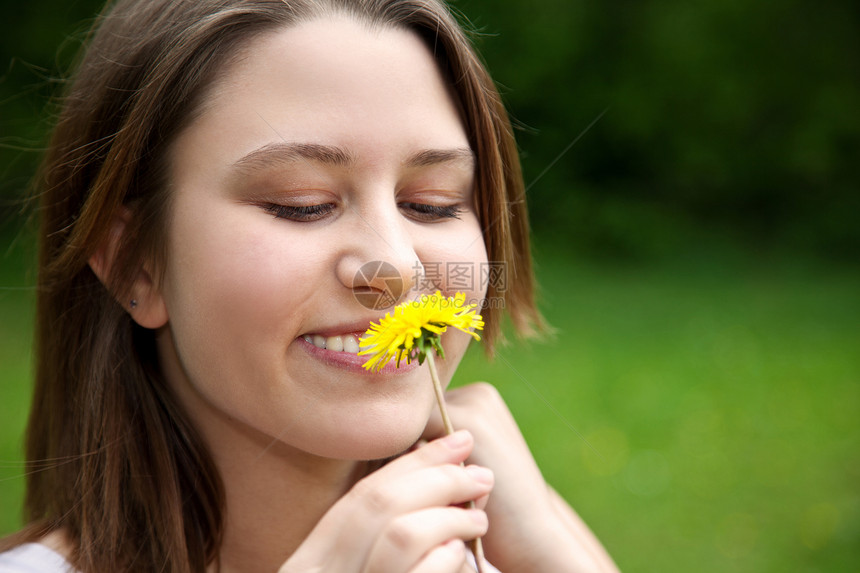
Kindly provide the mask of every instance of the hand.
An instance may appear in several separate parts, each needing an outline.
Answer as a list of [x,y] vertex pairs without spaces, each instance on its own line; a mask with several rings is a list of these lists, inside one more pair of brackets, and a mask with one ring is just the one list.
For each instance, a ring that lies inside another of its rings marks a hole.
[[465,548],[463,542],[487,533],[487,517],[482,509],[470,510],[455,506],[471,500],[485,500],[493,486],[493,473],[482,467],[460,465],[472,451],[474,440],[468,432],[462,431],[430,443],[395,460],[360,481],[326,513],[304,542],[280,569],[279,573],[315,572],[346,573],[461,573],[465,566]]
[[[475,439],[475,447],[468,460],[494,470],[496,482],[486,508],[490,523],[488,534],[482,539],[487,560],[505,573],[531,572],[616,572],[617,568],[598,541],[570,507],[546,483],[512,415],[496,389],[487,383],[476,383],[446,392],[448,411],[455,429],[469,429]],[[424,439],[433,439],[444,433],[438,413],[434,413],[425,431]]]

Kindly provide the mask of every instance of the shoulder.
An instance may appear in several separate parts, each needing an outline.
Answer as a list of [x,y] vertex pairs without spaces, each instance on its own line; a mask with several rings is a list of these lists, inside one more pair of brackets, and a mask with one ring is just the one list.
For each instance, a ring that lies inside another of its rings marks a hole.
[[60,537],[55,534],[49,534],[38,543],[34,542],[21,544],[7,551],[0,553],[0,573],[73,573],[74,569],[63,555],[63,544]]
[[72,573],[73,569],[66,559],[54,550],[40,543],[26,543],[11,550],[0,554],[0,573]]

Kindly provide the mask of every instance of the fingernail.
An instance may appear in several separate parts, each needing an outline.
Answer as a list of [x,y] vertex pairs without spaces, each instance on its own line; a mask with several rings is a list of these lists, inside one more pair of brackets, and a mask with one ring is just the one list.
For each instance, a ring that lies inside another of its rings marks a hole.
[[468,431],[464,430],[460,430],[445,437],[443,441],[449,448],[458,449],[466,445],[470,442],[470,435]]
[[470,465],[465,468],[471,477],[477,482],[489,485],[493,484],[494,480],[494,475],[491,469],[475,465]]

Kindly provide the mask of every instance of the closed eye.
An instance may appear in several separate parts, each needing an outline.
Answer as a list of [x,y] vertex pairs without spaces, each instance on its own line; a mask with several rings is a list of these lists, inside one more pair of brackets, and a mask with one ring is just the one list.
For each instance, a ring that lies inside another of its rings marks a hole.
[[263,205],[264,210],[270,213],[280,219],[285,219],[298,222],[312,222],[323,218],[335,209],[335,205],[331,203],[303,206],[291,206],[271,203]]
[[431,222],[457,218],[458,219],[463,210],[460,205],[437,205],[409,202],[400,202],[399,207],[409,212],[409,216],[415,220],[422,222]]

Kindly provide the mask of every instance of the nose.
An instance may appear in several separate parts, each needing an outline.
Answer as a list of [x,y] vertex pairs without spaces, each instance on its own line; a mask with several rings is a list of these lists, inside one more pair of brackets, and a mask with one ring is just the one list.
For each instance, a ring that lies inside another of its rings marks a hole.
[[408,298],[409,292],[420,287],[424,280],[424,268],[419,257],[415,239],[395,207],[394,216],[380,214],[372,218],[357,212],[353,213],[354,219],[349,238],[350,246],[345,249],[337,264],[338,280],[353,291],[355,297],[364,307],[376,310],[385,310]]

